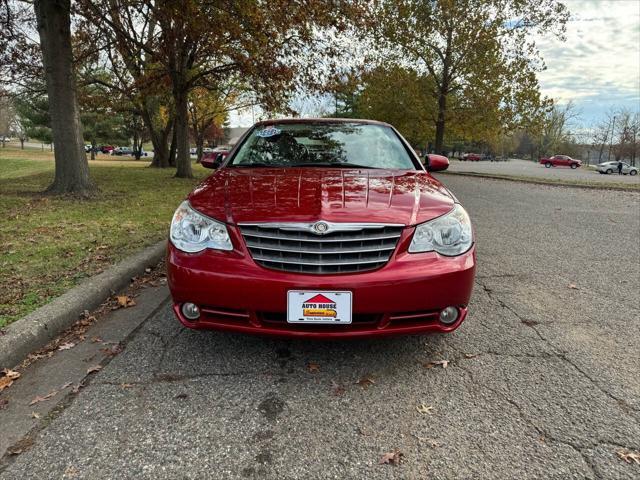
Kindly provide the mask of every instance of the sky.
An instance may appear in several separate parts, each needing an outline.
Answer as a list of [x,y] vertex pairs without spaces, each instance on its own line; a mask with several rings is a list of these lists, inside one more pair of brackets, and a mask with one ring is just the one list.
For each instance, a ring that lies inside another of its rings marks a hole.
[[550,37],[537,38],[536,42],[548,69],[538,75],[542,93],[562,104],[573,101],[580,119],[585,126],[601,120],[611,108],[625,107],[635,111],[640,111],[640,0],[564,0],[572,15],[566,27],[566,42]]
[[[640,0],[562,0],[572,14],[566,27],[565,42],[551,35],[534,38],[548,69],[538,74],[542,94],[553,99],[561,105],[571,101],[575,104],[576,123],[586,127],[603,120],[610,110],[621,107],[640,112]],[[256,108],[253,116],[251,111],[231,112],[231,126],[250,126],[260,113]],[[315,102],[310,102],[308,110],[312,113]]]

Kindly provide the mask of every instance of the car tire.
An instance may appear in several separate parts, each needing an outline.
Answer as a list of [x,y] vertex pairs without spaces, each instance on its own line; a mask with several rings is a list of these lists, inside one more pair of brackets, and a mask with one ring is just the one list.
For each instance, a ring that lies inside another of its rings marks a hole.
[[637,175],[638,171],[636,170],[631,170],[629,173],[629,175]]
[[546,168],[551,168],[552,164],[550,162],[546,162],[545,165]]
[[607,174],[611,174],[613,172],[612,169],[607,169],[606,172]]
[[577,168],[577,164],[571,164],[571,169],[575,169]]

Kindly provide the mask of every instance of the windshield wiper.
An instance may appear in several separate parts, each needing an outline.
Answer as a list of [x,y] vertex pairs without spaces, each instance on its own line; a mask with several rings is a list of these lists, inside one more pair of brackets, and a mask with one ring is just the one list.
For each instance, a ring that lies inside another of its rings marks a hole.
[[299,163],[290,165],[292,167],[324,167],[347,168],[375,169],[378,167],[362,165],[346,162],[307,162],[303,163]]
[[244,164],[234,164],[230,165],[230,167],[241,168],[277,168],[283,166],[281,165],[274,165],[261,162],[254,162],[256,163]]

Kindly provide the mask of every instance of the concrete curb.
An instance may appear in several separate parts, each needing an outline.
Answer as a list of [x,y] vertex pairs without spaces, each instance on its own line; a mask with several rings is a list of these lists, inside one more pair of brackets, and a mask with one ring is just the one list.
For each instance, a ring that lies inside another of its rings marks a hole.
[[6,327],[4,335],[0,336],[0,368],[16,366],[30,353],[42,347],[77,321],[84,310],[93,310],[105,301],[112,293],[121,290],[130,284],[131,278],[144,272],[145,268],[156,265],[164,255],[166,250],[166,240],[163,240],[122,261],[104,272],[88,279],[42,307]]
[[560,182],[550,182],[514,176],[504,176],[489,174],[474,172],[463,172],[443,171],[441,172],[436,172],[439,174],[476,177],[517,182],[548,186],[552,186],[578,188],[596,190],[609,190],[629,192],[640,192],[640,188],[634,187],[629,188],[617,186],[608,185],[604,183],[600,184],[576,184]]

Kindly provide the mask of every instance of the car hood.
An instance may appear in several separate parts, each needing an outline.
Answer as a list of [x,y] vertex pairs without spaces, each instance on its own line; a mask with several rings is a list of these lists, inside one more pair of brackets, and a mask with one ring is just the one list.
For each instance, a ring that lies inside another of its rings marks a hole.
[[194,208],[208,216],[232,224],[251,222],[298,222],[322,220],[337,222],[360,222],[414,225],[447,213],[453,207],[454,197],[441,183],[424,171],[391,170],[284,168],[265,169],[223,168],[209,177],[190,194],[189,201]]

